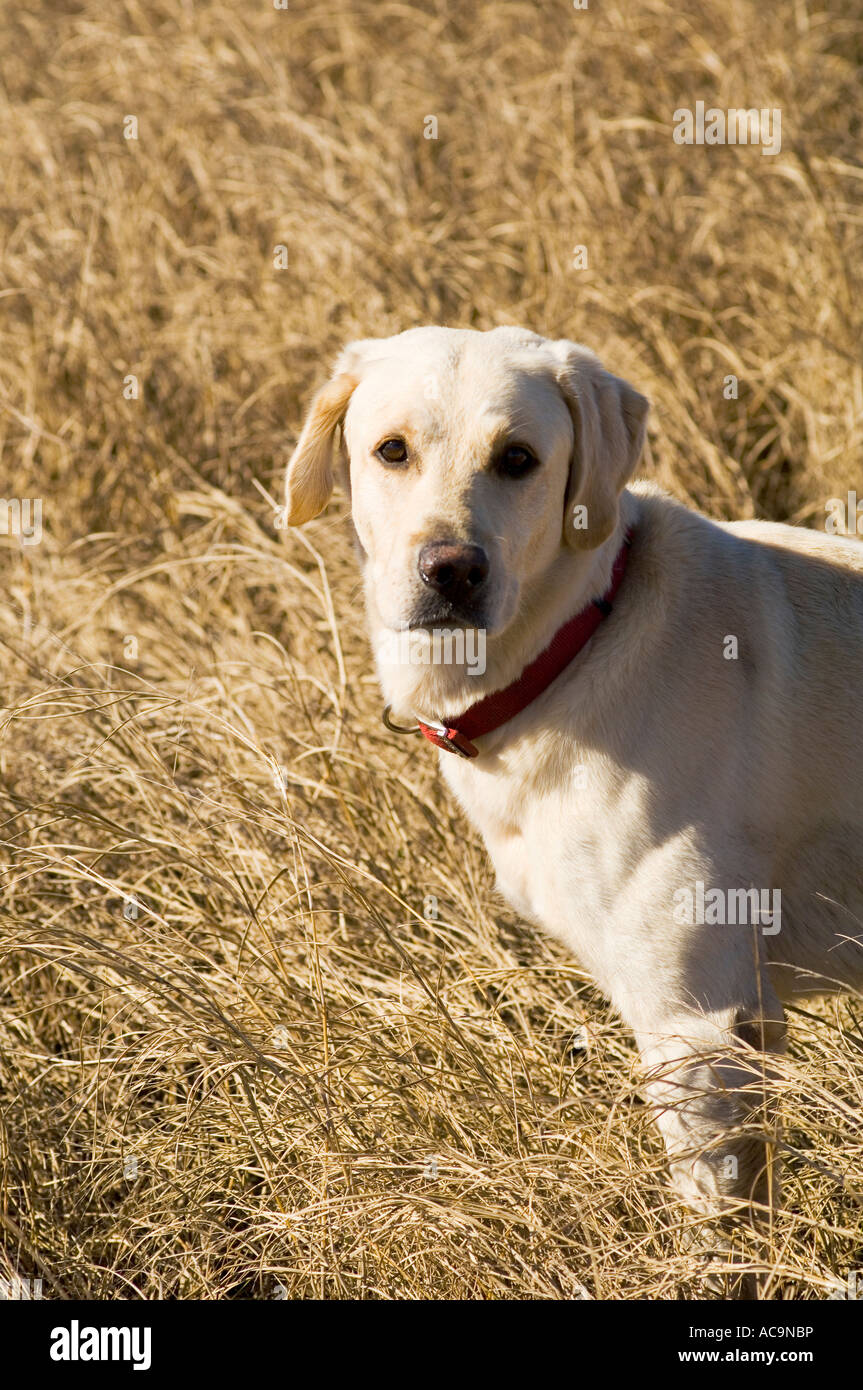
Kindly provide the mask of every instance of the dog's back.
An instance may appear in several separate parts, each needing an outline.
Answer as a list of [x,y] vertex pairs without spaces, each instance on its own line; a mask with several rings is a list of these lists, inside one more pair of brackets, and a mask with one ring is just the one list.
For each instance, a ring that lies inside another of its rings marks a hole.
[[697,638],[706,688],[723,679],[718,655],[719,639],[737,638],[736,663],[745,671],[749,690],[746,719],[755,726],[739,733],[754,735],[760,758],[756,782],[746,775],[735,782],[739,802],[733,813],[755,838],[771,838],[772,885],[782,893],[782,931],[764,939],[779,995],[822,991],[832,981],[859,988],[863,980],[863,545],[853,539],[762,521],[705,523],[648,487],[637,486],[646,519],[667,506],[664,524],[683,531],[703,527],[693,582],[687,584],[683,612],[695,613],[700,585],[710,586],[710,621],[724,630],[717,633],[701,615]]
[[[783,932],[767,945],[780,992],[819,992],[826,980],[859,987],[863,981],[863,546],[856,540],[780,525],[744,521],[727,529],[770,548],[772,563],[781,578],[797,628],[796,652],[802,678],[794,681],[789,772],[799,806],[820,807],[796,841],[776,849],[775,882],[783,887]],[[790,958],[796,963],[793,972],[781,963]]]

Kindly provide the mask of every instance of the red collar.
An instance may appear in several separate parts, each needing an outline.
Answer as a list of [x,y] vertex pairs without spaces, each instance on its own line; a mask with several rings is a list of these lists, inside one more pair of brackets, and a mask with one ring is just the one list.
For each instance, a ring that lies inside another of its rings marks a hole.
[[447,725],[431,725],[418,719],[419,730],[425,738],[440,748],[471,759],[479,753],[472,740],[496,730],[522,711],[548,687],[583,648],[600,624],[612,612],[612,604],[624,576],[633,534],[628,531],[614,563],[610,585],[604,596],[593,601],[558,629],[549,645],[510,685],[483,698]]

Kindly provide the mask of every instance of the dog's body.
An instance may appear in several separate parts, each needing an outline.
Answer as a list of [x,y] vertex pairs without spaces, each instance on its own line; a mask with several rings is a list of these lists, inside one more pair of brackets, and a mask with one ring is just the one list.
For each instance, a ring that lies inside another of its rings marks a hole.
[[[753,1049],[780,1051],[784,1040],[783,1000],[863,980],[863,546],[790,527],[753,522],[719,525],[689,511],[647,484],[626,488],[641,449],[647,403],[582,349],[508,329],[485,334],[428,328],[348,349],[335,382],[318,397],[288,470],[289,520],[299,523],[320,510],[329,494],[334,427],[343,423],[355,525],[364,554],[367,604],[373,640],[385,630],[474,622],[488,631],[486,672],[378,661],[384,693],[397,712],[449,722],[487,693],[508,685],[545,648],[566,619],[605,593],[625,533],[633,536],[628,566],[610,615],[558,678],[509,721],[479,740],[477,758],[440,753],[443,775],[487,843],[501,890],[518,911],[563,940],[635,1032],[679,1190],[698,1209],[719,1210],[727,1200],[766,1196],[764,1145],[730,1133],[750,1106]],[[773,914],[731,926],[680,906],[716,890],[741,900],[749,889],[773,893]]]

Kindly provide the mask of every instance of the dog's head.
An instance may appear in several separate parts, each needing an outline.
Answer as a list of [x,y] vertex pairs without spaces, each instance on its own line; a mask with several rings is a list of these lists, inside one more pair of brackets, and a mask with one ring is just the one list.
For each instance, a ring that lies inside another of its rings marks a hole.
[[633,387],[604,370],[592,352],[568,341],[552,341],[518,328],[500,328],[487,332],[430,327],[410,330],[391,338],[353,342],[339,357],[331,380],[314,399],[287,472],[287,520],[296,526],[318,515],[330,496],[337,467],[350,494],[354,524],[365,558],[367,595],[374,623],[390,630],[467,627],[484,629],[490,638],[506,630],[531,585],[547,572],[561,552],[594,550],[616,530],[620,493],[633,472],[643,443],[647,402]]

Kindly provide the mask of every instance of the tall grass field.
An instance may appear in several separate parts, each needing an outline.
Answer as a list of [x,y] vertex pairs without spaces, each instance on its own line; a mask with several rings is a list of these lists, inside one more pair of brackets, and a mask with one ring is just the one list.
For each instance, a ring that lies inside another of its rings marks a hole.
[[[761,517],[824,530],[837,500],[863,490],[863,25],[859,0],[673,0],[464,0],[112,0],[39,0],[0,8],[0,566],[0,1279],[41,1279],[46,1299],[686,1299],[700,1297],[715,1258],[698,1244],[697,1220],[670,1191],[661,1141],[642,1098],[634,1041],[575,961],[503,904],[480,841],[443,787],[432,748],[384,729],[344,496],[300,533],[278,525],[285,468],[309,398],[345,341],[431,323],[487,329],[508,322],[583,342],[652,401],[643,474],[715,519]],[[850,1270],[863,1269],[863,999],[851,997],[794,1009],[779,1087],[783,1197],[768,1231],[739,1238],[763,1300],[840,1298]],[[704,106],[781,111],[781,147],[679,142],[674,111]]]

